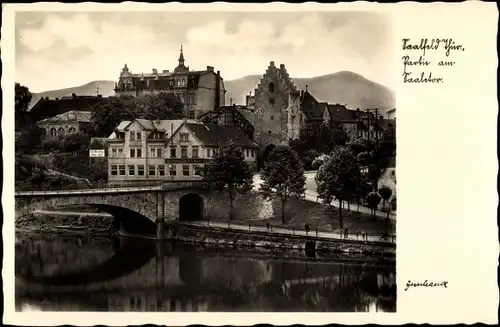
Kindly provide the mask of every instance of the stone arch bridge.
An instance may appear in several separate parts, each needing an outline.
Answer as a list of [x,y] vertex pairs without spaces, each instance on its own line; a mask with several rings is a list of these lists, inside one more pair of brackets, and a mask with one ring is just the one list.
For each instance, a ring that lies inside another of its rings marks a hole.
[[[110,214],[114,217],[115,226],[125,233],[139,234],[145,236],[157,236],[157,224],[179,221],[188,221],[203,220],[207,217],[216,218],[227,218],[229,214],[229,201],[226,193],[210,191],[203,187],[202,181],[191,181],[179,182],[178,181],[158,186],[90,189],[72,190],[20,191],[15,193],[15,214],[17,218],[35,211],[74,205],[90,205]],[[262,207],[264,201],[254,195],[245,195],[235,200],[235,207],[239,216],[254,217],[258,214],[258,208]]]

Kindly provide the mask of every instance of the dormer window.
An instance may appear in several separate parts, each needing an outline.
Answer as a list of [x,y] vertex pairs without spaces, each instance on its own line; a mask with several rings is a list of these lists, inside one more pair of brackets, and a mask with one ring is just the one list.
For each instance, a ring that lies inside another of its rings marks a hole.
[[187,133],[181,133],[180,136],[180,140],[183,141],[189,141],[189,134]]

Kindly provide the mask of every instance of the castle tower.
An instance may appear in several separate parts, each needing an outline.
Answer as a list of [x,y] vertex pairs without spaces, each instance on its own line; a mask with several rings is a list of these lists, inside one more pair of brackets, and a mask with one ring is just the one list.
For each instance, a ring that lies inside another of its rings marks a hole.
[[279,68],[275,66],[274,61],[271,61],[265,73],[262,77],[256,89],[253,97],[249,96],[246,102],[250,102],[254,105],[256,114],[255,125],[255,139],[263,149],[270,145],[281,145],[288,144],[291,135],[295,137],[298,132],[289,132],[289,128],[295,128],[296,123],[288,123],[292,117],[299,117],[298,111],[300,107],[298,103],[299,100],[296,87],[286,71],[285,65],[281,64]]

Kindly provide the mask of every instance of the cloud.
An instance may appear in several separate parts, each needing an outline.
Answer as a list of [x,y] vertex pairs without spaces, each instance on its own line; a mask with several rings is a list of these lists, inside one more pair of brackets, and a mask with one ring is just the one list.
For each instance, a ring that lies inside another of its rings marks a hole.
[[148,23],[146,12],[138,18],[133,15],[100,14],[99,18],[91,13],[60,14],[48,13],[36,24],[19,24],[16,66],[16,79],[36,91],[55,89],[80,85],[93,80],[117,80],[121,69],[126,62],[133,72],[150,72],[152,68],[172,70],[176,66],[179,53],[180,40],[184,41],[184,54],[191,69],[203,69],[208,65],[215,66],[226,80],[253,74],[263,74],[271,61],[286,64],[288,72],[294,77],[308,77],[332,73],[343,70],[350,70],[382,83],[386,82],[387,66],[392,57],[387,52],[391,40],[387,37],[388,29],[384,20],[371,13],[320,14],[311,12],[299,16],[282,13],[276,16],[245,13],[245,15],[229,15],[220,13],[209,19],[205,16],[185,14],[182,18],[164,15],[159,20],[157,12]]

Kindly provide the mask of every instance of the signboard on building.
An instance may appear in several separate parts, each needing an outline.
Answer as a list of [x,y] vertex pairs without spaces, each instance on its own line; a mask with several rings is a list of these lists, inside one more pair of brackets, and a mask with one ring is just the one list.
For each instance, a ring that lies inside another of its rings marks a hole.
[[105,157],[105,150],[103,149],[92,149],[88,151],[90,152],[89,153],[90,157]]

